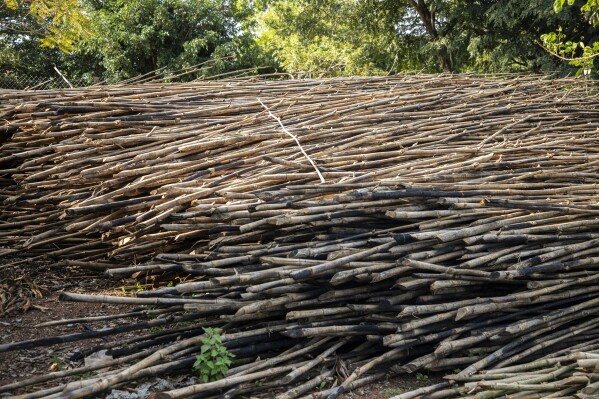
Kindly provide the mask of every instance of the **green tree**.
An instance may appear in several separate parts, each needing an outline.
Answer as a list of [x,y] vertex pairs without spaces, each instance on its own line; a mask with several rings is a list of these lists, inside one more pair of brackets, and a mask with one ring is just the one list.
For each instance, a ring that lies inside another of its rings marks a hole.
[[[599,56],[599,39],[597,36],[597,26],[599,26],[599,0],[588,0],[583,3],[575,17],[564,27],[561,26],[552,32],[541,35],[541,39],[546,50],[556,57],[563,61],[567,61],[571,65],[578,68],[577,74],[583,73],[588,75],[596,66],[595,64],[597,56]],[[585,21],[589,28],[585,35],[571,35],[572,25],[581,23],[581,21]],[[555,0],[553,4],[553,9],[556,14],[564,14],[564,7],[566,0]],[[575,0],[567,0],[568,11],[576,10],[579,6]]]
[[39,43],[41,47],[57,48],[64,52],[68,52],[74,50],[76,43],[86,37],[89,33],[89,10],[85,9],[79,0],[4,0],[2,6],[8,10],[0,10],[4,16],[10,15],[10,18],[3,18],[1,29],[3,33],[9,32],[34,35],[39,38]]
[[280,67],[287,71],[334,75],[362,75],[394,73],[399,71],[462,72],[544,71],[569,68],[540,47],[537,40],[543,33],[554,32],[543,37],[546,48],[579,67],[593,62],[599,49],[597,29],[599,0],[575,1],[571,0],[214,0],[3,0],[0,10],[0,68],[36,74],[48,73],[54,64],[69,76],[95,75],[120,80],[162,68],[172,71],[210,61],[201,71],[202,76],[257,66]]
[[[530,0],[525,2],[518,0],[504,0],[502,1],[481,1],[474,7],[463,4],[452,19],[453,28],[449,38],[450,42],[468,56],[462,60],[461,70],[468,70],[488,72],[515,71],[531,71],[536,72],[553,71],[560,66],[538,45],[538,37],[543,33],[556,28],[570,20],[573,16],[569,13],[558,15],[551,11],[551,0]],[[572,35],[587,28],[580,24],[572,26]]]
[[[56,1],[57,2],[25,1],[6,1],[0,2],[0,69],[4,73],[42,77],[61,79],[54,71],[54,65],[69,78],[80,78],[85,75],[91,80],[91,76],[100,74],[99,65],[94,54],[82,51],[82,43],[89,33],[89,9],[85,9],[79,3]],[[49,12],[50,7],[58,7],[53,17],[43,18],[40,10],[45,9],[44,13]],[[61,14],[62,22],[57,16],[61,8],[70,5],[79,5],[68,10],[66,14]],[[76,19],[78,22],[66,23],[67,14]]]
[[230,3],[220,0],[108,0],[95,3],[93,30],[94,36],[87,45],[88,49],[101,55],[101,64],[106,68],[108,77],[116,80],[130,77],[165,67],[171,71],[196,65],[211,59],[227,57],[227,59],[213,64],[206,74],[222,72],[227,69],[241,68],[249,64],[260,61],[256,55],[257,47],[248,33],[242,31],[243,20],[248,17],[248,5],[241,2]]
[[[54,64],[68,77],[96,76],[115,81],[163,68],[168,72],[195,65],[210,60],[209,68],[205,68],[202,73],[208,75],[255,66],[270,65],[271,60],[264,56],[251,33],[253,13],[248,0],[237,0],[233,2],[221,0],[22,0],[2,0],[0,11],[0,68],[21,74],[47,76],[54,75]],[[68,12],[61,11],[66,6]]]
[[375,72],[363,50],[363,42],[366,36],[352,31],[352,10],[349,2],[339,1],[325,1],[321,2],[280,0],[271,4],[259,19],[262,25],[261,34],[257,42],[271,53],[284,69],[291,72],[302,71],[326,72],[336,75],[355,75]]
[[[414,31],[413,20],[408,14],[405,2],[389,1],[383,0],[384,6],[374,1],[348,0],[277,0],[272,2],[268,2],[259,16],[258,42],[285,69],[290,72],[300,72],[326,73],[330,75],[349,75],[382,74],[399,70],[411,70],[422,69],[427,62],[417,49],[423,44],[421,32]],[[404,35],[396,28],[399,24],[409,33]]]
[[[553,0],[410,0],[408,5],[412,10],[411,15],[416,15],[427,42],[420,50],[437,59],[437,68],[447,71],[460,72],[472,71],[481,72],[532,71],[555,70],[556,64],[537,43],[539,35],[555,28],[571,19],[571,13],[557,15],[549,10]],[[571,26],[573,35],[586,28],[580,24]]]
[[[579,10],[556,14],[551,11],[552,0],[318,0],[276,0],[266,3],[261,14],[261,29],[258,41],[276,57],[283,67],[290,71],[332,71],[336,74],[367,74],[410,70],[466,72],[539,71],[555,70],[559,66],[537,43],[540,35],[570,21]],[[576,35],[586,31],[587,27],[579,23],[570,25],[568,35]]]

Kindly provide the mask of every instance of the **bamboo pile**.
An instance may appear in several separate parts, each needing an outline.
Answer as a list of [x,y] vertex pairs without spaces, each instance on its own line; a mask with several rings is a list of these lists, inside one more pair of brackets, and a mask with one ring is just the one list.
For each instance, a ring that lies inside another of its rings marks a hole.
[[[63,299],[146,306],[112,318],[149,317],[145,322],[124,321],[116,327],[24,342],[0,344],[0,353],[140,330],[135,339],[114,340],[79,354],[80,358],[106,348],[114,359],[107,365],[63,371],[1,387],[0,392],[62,381],[17,397],[80,398],[144,378],[191,368],[205,326],[222,327],[224,344],[237,358],[225,379],[155,394],[155,398],[272,396],[330,398],[391,373],[456,369],[446,382],[401,395],[397,398],[594,397],[599,339],[599,272],[599,203],[598,97],[576,80],[551,80],[525,76],[485,77],[436,75],[324,80],[232,80],[168,85],[148,84],[56,91],[3,93],[0,131],[7,139],[1,148],[0,243],[5,254],[24,253],[55,260],[61,265],[105,270],[110,275],[158,276],[169,271],[193,276],[188,282],[138,293],[136,298],[63,294]],[[98,375],[75,382],[71,376],[100,369]],[[90,318],[55,323],[90,322]]]

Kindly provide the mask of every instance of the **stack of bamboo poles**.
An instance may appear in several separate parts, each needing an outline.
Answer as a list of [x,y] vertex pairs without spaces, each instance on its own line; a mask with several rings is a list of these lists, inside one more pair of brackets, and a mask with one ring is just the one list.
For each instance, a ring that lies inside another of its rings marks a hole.
[[[107,274],[153,276],[172,271],[191,275],[189,282],[139,293],[137,298],[91,296],[65,293],[63,299],[151,306],[111,318],[156,317],[145,322],[124,322],[115,327],[61,336],[0,345],[1,352],[147,329],[166,328],[125,340],[114,340],[77,354],[80,358],[104,348],[113,356],[110,370],[77,382],[64,382],[19,397],[80,398],[150,376],[191,368],[205,326],[222,327],[224,344],[237,358],[226,379],[156,394],[156,398],[268,396],[285,386],[283,397],[336,398],[343,392],[394,372],[459,369],[443,383],[405,394],[400,398],[582,397],[595,393],[594,359],[599,357],[599,287],[599,256],[599,203],[598,97],[574,80],[548,80],[518,76],[495,78],[438,75],[304,81],[266,81],[236,80],[169,85],[150,84],[79,90],[4,94],[0,131],[11,138],[2,147],[2,206],[0,241],[6,254],[19,252],[58,260],[59,265],[106,269]],[[85,366],[0,387],[1,393],[97,370]],[[91,322],[95,318],[56,322]]]

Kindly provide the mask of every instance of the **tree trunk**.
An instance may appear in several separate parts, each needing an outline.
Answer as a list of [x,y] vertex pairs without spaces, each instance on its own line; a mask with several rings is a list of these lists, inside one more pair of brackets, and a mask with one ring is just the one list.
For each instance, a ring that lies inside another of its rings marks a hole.
[[[430,10],[424,0],[410,0],[410,3],[417,12],[428,34],[432,37],[433,41],[437,41],[441,38],[435,24],[435,17],[434,12]],[[437,57],[439,65],[444,72],[452,72],[452,68],[450,60],[447,55],[447,49],[445,45],[442,48],[437,50]]]

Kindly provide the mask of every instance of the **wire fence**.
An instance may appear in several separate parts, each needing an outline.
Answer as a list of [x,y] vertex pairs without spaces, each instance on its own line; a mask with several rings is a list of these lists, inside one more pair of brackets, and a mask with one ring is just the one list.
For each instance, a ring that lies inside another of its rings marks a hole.
[[17,90],[36,90],[55,89],[70,88],[69,82],[73,87],[87,87],[95,83],[85,78],[68,78],[69,83],[67,83],[61,76],[44,77],[21,75],[14,73],[9,74],[0,74],[0,89]]
[[297,74],[293,76],[285,72],[272,72],[270,67],[255,67],[230,71],[204,77],[201,73],[204,69],[194,66],[174,71],[170,71],[163,68],[122,80],[103,80],[96,76],[70,77],[64,78],[60,72],[51,76],[42,76],[24,75],[10,71],[0,72],[0,90],[33,90],[64,89],[72,87],[88,87],[94,85],[118,84],[122,85],[152,82],[161,82],[166,83],[185,82],[203,79],[236,79],[251,78],[259,76],[269,79],[284,79],[298,77],[307,77],[311,75]]

